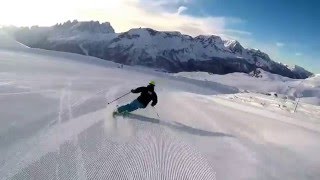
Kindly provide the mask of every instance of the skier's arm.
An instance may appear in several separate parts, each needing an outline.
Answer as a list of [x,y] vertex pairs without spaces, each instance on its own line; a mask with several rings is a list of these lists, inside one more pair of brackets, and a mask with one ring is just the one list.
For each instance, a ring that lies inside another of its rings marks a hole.
[[133,93],[141,93],[145,87],[139,87],[135,89],[133,89],[130,91]]
[[158,100],[157,95],[155,92],[153,95],[153,98],[151,106],[155,106],[157,103],[158,101],[157,98]]

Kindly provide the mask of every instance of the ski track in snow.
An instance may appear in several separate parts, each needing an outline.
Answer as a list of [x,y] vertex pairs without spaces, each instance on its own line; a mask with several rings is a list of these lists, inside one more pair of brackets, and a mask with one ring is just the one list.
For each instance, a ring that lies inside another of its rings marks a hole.
[[[237,88],[227,86],[214,82],[205,82],[174,77],[166,74],[133,67],[118,68],[114,63],[77,55],[58,53],[30,49],[11,49],[6,48],[0,51],[0,56],[7,62],[0,67],[0,115],[1,119],[0,136],[0,179],[318,179],[320,175],[319,140],[320,135],[319,108],[315,106],[303,105],[300,112],[294,114],[272,105],[275,101],[269,97],[250,93],[251,99],[245,94],[230,94],[238,92]],[[140,110],[127,118],[118,117],[115,119],[110,116],[116,105],[126,104],[138,96],[131,94],[110,105],[106,103],[138,86],[144,85],[150,80],[156,80],[159,103],[156,107],[161,118],[159,119],[151,108]],[[90,63],[79,60],[79,57],[90,59]],[[20,62],[20,67],[14,66]]]

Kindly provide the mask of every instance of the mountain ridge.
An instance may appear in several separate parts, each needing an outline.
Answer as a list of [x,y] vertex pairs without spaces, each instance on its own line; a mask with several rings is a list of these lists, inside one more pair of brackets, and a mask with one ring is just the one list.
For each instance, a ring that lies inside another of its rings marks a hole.
[[155,68],[159,68],[169,72],[192,71],[203,71],[218,74],[225,74],[235,72],[243,72],[248,73],[257,68],[273,73],[292,78],[303,79],[312,75],[312,73],[302,68],[291,68],[281,63],[274,62],[266,53],[259,50],[244,48],[237,40],[224,40],[220,37],[215,35],[201,35],[194,37],[175,31],[159,31],[149,28],[134,28],[122,33],[116,33],[110,23],[101,23],[97,21],[87,21],[81,22],[74,20],[48,27],[14,28],[10,30],[15,38],[20,42],[30,47],[69,52],[92,56],[128,65],[141,65]]

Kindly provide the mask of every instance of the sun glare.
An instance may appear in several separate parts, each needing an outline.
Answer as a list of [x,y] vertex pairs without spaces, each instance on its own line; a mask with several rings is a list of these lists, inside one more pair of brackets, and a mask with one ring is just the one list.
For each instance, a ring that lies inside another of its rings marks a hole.
[[30,0],[26,1],[16,0],[7,0],[9,1],[4,1],[0,7],[0,25],[8,25],[25,26],[40,25],[44,26],[48,25],[52,25],[58,22],[63,22],[67,20],[80,19],[87,19],[91,18],[100,20],[99,14],[95,14],[96,17],[86,17],[85,14],[94,14],[95,11],[101,12],[106,11],[110,14],[115,11],[121,7],[122,0],[118,1],[108,0],[57,0]]

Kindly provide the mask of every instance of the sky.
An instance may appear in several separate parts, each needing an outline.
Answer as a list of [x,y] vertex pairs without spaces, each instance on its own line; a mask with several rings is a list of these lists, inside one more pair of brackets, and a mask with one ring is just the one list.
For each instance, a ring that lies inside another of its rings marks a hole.
[[103,22],[110,22],[116,32],[121,32],[126,31],[132,28],[143,27],[149,27],[158,30],[175,31],[179,31],[185,34],[196,36],[200,34],[210,35],[211,34],[219,35],[225,39],[233,39],[237,40],[245,47],[259,49],[269,54],[272,59],[276,61],[291,65],[296,64],[302,66],[315,73],[320,73],[320,38],[318,34],[320,29],[320,3],[316,0],[201,0],[0,0],[0,25],[32,26],[33,25],[48,26],[74,19],[83,20],[97,20]]

